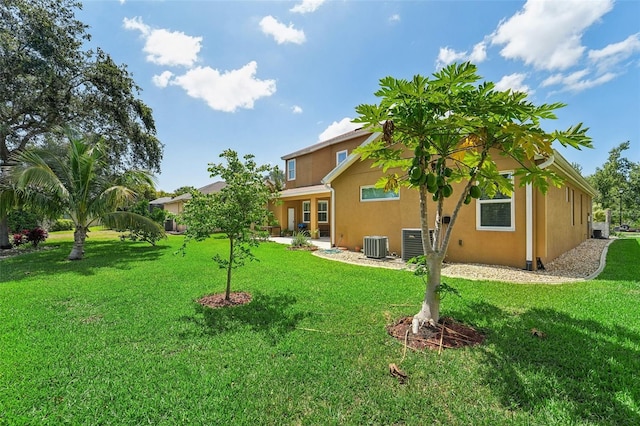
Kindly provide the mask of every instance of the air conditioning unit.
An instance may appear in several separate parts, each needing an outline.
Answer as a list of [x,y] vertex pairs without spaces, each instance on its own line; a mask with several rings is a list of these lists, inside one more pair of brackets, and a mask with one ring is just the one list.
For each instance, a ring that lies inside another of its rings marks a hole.
[[[422,244],[422,230],[418,228],[416,229],[410,229],[406,228],[402,230],[402,260],[407,261],[411,258],[424,255],[424,252]],[[433,243],[434,230],[429,230],[430,242]]]
[[380,259],[385,258],[387,255],[388,238],[381,236],[365,236],[363,245],[364,249],[364,253],[366,257]]

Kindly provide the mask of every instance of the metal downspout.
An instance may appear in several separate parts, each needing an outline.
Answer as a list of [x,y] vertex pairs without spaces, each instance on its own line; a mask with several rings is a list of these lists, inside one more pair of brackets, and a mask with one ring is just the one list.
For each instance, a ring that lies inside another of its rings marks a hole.
[[[526,186],[526,238],[526,261],[525,270],[529,271],[533,270],[533,193],[533,187],[529,182]],[[541,169],[547,168],[554,163],[555,159],[553,153],[549,158],[538,166]]]
[[330,231],[331,247],[335,247],[335,222],[336,224],[335,215],[335,190],[330,183],[325,183],[325,187],[329,189],[331,193],[331,210]]

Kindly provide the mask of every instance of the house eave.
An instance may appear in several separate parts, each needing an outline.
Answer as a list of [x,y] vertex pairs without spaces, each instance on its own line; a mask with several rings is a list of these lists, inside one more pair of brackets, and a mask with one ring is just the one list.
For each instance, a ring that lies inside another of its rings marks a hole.
[[[330,185],[333,180],[339,176],[352,165],[361,157],[359,153],[353,152],[341,163],[327,174],[321,181],[325,185]],[[375,132],[370,135],[365,141],[360,144],[360,147],[365,146],[371,143],[376,140],[381,136],[381,132]]]
[[356,130],[340,135],[330,139],[325,140],[297,151],[285,155],[280,158],[283,160],[287,160],[292,159],[299,156],[312,153],[326,147],[370,133],[370,131],[362,129],[356,129]]

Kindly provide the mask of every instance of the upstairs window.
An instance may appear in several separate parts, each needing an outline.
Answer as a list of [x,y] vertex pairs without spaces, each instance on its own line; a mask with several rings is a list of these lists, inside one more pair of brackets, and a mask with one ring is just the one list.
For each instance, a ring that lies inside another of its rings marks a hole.
[[[498,191],[493,198],[489,198],[485,193],[477,200],[476,204],[477,230],[503,231],[514,231],[515,227],[514,190],[510,196],[502,193]],[[511,173],[502,173],[501,175],[509,179],[513,178]]]
[[345,161],[348,155],[348,151],[347,150],[343,150],[336,153],[336,165],[338,165],[344,161]]
[[296,161],[295,159],[291,159],[287,161],[287,181],[291,181],[296,179]]

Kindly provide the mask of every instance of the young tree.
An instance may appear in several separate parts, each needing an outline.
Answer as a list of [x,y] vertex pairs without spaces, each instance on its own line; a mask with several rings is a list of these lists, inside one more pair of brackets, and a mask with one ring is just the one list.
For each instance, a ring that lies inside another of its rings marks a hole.
[[245,155],[243,163],[234,150],[224,150],[220,157],[225,159],[226,164],[210,164],[208,170],[212,178],[218,176],[227,184],[219,193],[203,194],[197,191],[191,191],[192,198],[185,205],[181,220],[187,227],[183,249],[183,254],[187,243],[193,239],[200,241],[206,239],[216,230],[225,234],[229,242],[229,252],[226,258],[216,254],[213,259],[221,268],[227,270],[226,281],[225,300],[230,301],[232,270],[245,264],[245,260],[256,260],[250,248],[257,246],[262,239],[266,237],[265,233],[259,231],[255,228],[268,222],[269,214],[267,204],[272,194],[264,180],[264,174],[271,170],[267,165],[259,166],[255,163],[253,155]]
[[79,260],[83,258],[85,240],[90,226],[98,222],[108,226],[121,229],[131,228],[163,233],[162,227],[151,219],[132,212],[118,210],[136,195],[125,183],[152,184],[152,177],[147,171],[131,170],[115,175],[110,171],[103,139],[82,138],[70,135],[66,155],[62,157],[51,151],[35,149],[27,149],[11,158],[16,164],[11,172],[17,190],[28,207],[39,210],[51,218],[57,218],[64,214],[68,215],[75,225],[74,244],[68,260]]
[[[374,94],[381,99],[379,104],[362,104],[355,109],[360,116],[354,121],[364,124],[369,130],[383,133],[380,140],[358,149],[363,159],[372,158],[374,167],[381,167],[386,175],[377,184],[388,190],[397,190],[401,184],[418,190],[423,247],[428,275],[422,308],[413,318],[413,333],[425,322],[433,325],[439,321],[441,272],[442,264],[457,217],[462,206],[484,194],[493,198],[497,193],[510,194],[513,189],[512,181],[499,173],[493,158],[497,155],[507,155],[523,166],[514,172],[523,184],[530,183],[544,192],[550,183],[558,186],[562,180],[549,169],[539,167],[534,160],[552,156],[552,141],[577,148],[590,146],[590,139],[580,124],[562,132],[546,132],[541,127],[541,120],[556,118],[553,111],[565,105],[559,103],[537,106],[527,101],[525,93],[495,90],[493,83],[477,83],[480,79],[474,64],[451,65],[434,74],[432,79],[417,75],[410,81],[388,77],[380,80],[380,89]],[[453,196],[453,183],[461,183],[449,224],[443,228],[443,211],[444,199]],[[435,201],[434,216],[430,219],[429,208],[431,200]],[[429,230],[432,225],[434,230],[433,243],[429,240]]]
[[[84,50],[84,43],[90,39],[86,25],[74,18],[74,9],[82,7],[76,0],[3,0],[0,4],[0,107],[0,182],[12,165],[11,156],[31,146],[46,144],[46,137],[61,126],[70,126],[86,133],[102,134],[108,147],[107,156],[111,168],[120,172],[136,166],[158,172],[162,155],[162,146],[155,136],[155,125],[150,108],[136,97],[139,89],[124,66],[119,66],[103,51]],[[0,248],[8,246],[6,206],[0,206]],[[3,196],[0,186],[0,197],[6,204],[9,195]]]

